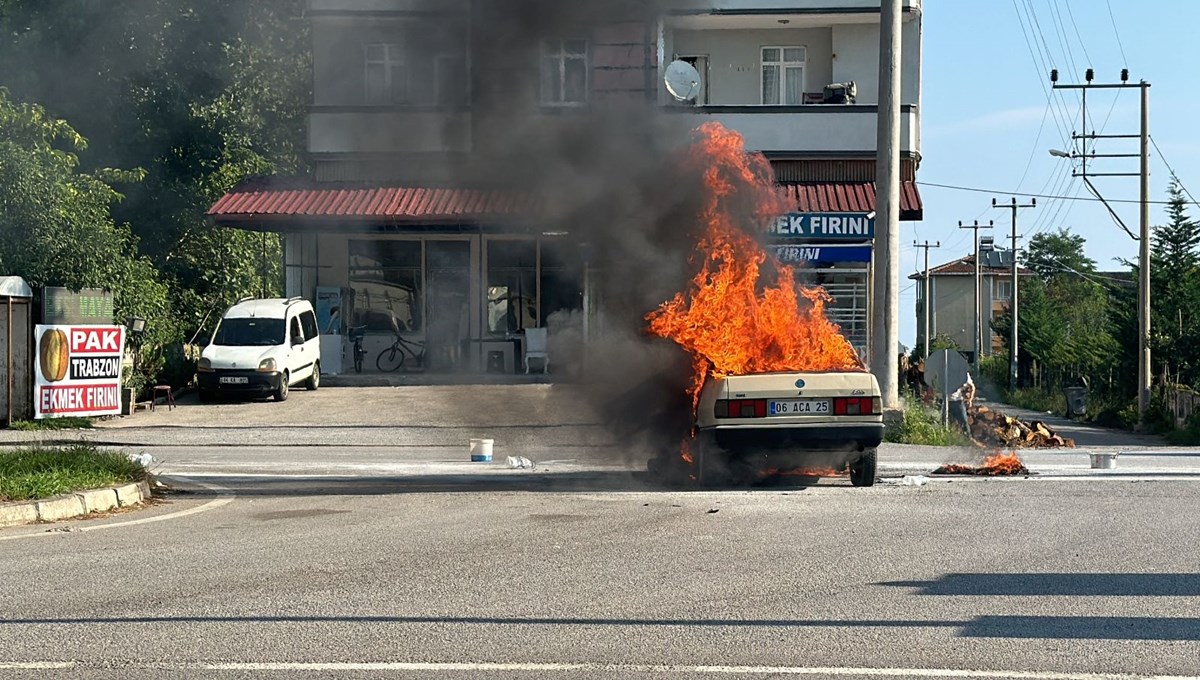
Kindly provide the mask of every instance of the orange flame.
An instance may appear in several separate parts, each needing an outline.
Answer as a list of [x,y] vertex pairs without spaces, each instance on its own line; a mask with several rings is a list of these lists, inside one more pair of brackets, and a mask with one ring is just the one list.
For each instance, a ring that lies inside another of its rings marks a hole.
[[[761,224],[790,210],[782,193],[776,188],[770,165],[761,154],[746,154],[742,137],[716,123],[706,123],[698,128],[685,162],[703,169],[707,191],[699,216],[704,230],[696,245],[696,257],[702,262],[687,291],[680,293],[646,316],[649,333],[673,340],[693,356],[694,378],[689,393],[696,408],[701,388],[709,376],[784,371],[864,370],[860,358],[836,325],[826,318],[823,307],[830,298],[822,288],[800,288],[795,282],[794,270],[770,258],[740,220]],[[769,261],[777,276],[773,285],[760,281],[761,267]]]
[[1014,452],[1005,453],[998,452],[987,457],[983,465],[979,467],[959,464],[950,464],[942,466],[934,470],[934,474],[951,474],[993,476],[1010,476],[1030,473],[1028,469],[1018,455]]

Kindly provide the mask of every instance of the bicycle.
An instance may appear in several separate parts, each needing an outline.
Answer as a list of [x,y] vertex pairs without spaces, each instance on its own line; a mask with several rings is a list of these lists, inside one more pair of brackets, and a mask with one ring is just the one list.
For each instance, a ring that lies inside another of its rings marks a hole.
[[367,353],[363,346],[363,340],[365,335],[366,325],[353,327],[348,328],[348,336],[352,343],[352,353],[354,369],[356,373],[362,373],[363,361]]
[[409,340],[398,334],[391,346],[383,350],[378,356],[376,362],[377,368],[382,372],[393,372],[399,370],[405,363],[407,355],[411,355],[417,367],[423,367],[425,359],[425,343],[417,341]]

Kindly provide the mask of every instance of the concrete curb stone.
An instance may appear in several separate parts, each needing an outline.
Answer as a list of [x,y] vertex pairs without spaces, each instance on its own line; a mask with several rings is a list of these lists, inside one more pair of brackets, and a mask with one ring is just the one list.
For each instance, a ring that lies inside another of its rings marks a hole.
[[54,522],[82,516],[95,512],[104,512],[119,507],[127,507],[140,504],[150,499],[152,495],[149,482],[143,481],[115,487],[87,490],[36,501],[0,505],[0,527],[28,524],[39,522]]

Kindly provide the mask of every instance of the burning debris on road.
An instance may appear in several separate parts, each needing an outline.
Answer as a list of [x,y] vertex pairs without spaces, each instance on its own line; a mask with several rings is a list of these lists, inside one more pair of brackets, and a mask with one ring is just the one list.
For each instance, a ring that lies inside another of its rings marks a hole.
[[996,454],[989,456],[981,466],[972,466],[960,464],[950,464],[941,466],[934,470],[932,474],[941,475],[1005,476],[1014,476],[1031,474],[1027,468],[1016,453],[1012,452],[1005,453],[997,452]]
[[970,410],[968,417],[971,438],[982,447],[1029,448],[1074,448],[1076,444],[1073,440],[1060,436],[1044,423],[1039,421],[1026,422],[982,406]]

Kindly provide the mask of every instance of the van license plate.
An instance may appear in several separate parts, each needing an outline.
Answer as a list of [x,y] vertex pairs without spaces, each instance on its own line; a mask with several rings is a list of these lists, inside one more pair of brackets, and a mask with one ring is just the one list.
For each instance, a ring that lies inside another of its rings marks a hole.
[[802,400],[781,400],[769,402],[769,416],[781,416],[830,413],[830,400],[824,399],[804,399]]
[[228,376],[220,378],[220,384],[248,384],[248,378],[243,376]]

